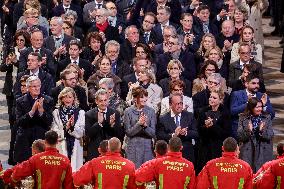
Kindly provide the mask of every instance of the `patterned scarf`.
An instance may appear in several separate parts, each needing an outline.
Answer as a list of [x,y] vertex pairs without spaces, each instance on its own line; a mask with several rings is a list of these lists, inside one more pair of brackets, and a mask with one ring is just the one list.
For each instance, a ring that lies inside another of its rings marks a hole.
[[[59,112],[60,118],[63,124],[64,134],[66,140],[67,152],[68,158],[71,159],[73,149],[74,145],[75,137],[69,134],[68,130],[66,130],[66,126],[69,118],[73,115],[74,115],[74,122],[75,124],[78,118],[78,108],[77,109],[74,105],[70,107],[60,106],[59,108]],[[68,129],[72,132],[73,132],[74,128],[74,124],[73,126]],[[77,115],[75,115],[76,113]]]

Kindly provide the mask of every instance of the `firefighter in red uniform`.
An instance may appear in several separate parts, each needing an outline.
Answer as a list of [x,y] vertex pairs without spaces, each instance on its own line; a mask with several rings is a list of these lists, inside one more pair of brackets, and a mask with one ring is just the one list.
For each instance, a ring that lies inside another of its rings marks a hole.
[[[32,154],[34,157],[34,155],[45,151],[45,145],[44,140],[40,139],[38,139],[34,141],[32,145]],[[14,181],[13,183],[11,177],[11,176],[13,173],[13,172],[17,166],[17,165],[13,167],[8,169],[3,172],[3,177],[2,177],[5,184],[8,185],[15,185]]]
[[91,160],[81,167],[78,171],[73,174],[73,181],[75,187],[80,187],[87,184],[91,182],[94,188],[105,189],[118,189],[123,188],[132,189],[136,189],[135,180],[135,167],[134,163],[122,157],[120,153],[121,149],[121,143],[119,139],[115,137],[108,140],[108,148],[109,152],[108,152],[103,156],[98,157]]
[[61,154],[57,152],[56,146],[58,138],[58,134],[54,131],[47,131],[45,134],[45,143],[46,147],[45,152],[40,153],[33,156],[27,160],[16,166],[15,170],[13,171],[12,178],[13,181],[16,182],[28,176],[35,175],[35,182],[36,188],[47,189],[57,189],[61,188],[68,189],[73,189],[72,176],[72,170],[70,162],[68,158]]
[[[167,145],[166,141],[162,140],[158,140],[155,145],[155,149],[154,151],[156,156],[155,159],[151,160],[148,161],[141,165],[140,168],[141,169],[147,166],[152,166],[152,165],[157,159],[162,158],[166,156],[168,146]],[[140,186],[139,184],[138,189],[142,189],[146,188],[147,184],[149,187],[149,185],[153,186],[154,185],[158,185],[154,182],[149,182],[151,183],[144,183]]]
[[277,147],[277,154],[278,152],[277,160],[275,160],[265,163],[255,175],[254,182],[254,184],[255,188],[260,189],[277,189],[284,188],[284,148],[283,144],[278,144]]
[[239,148],[237,142],[234,138],[230,137],[225,139],[223,143],[223,153],[222,157],[214,159],[208,162],[207,163],[199,174],[197,178],[197,185],[196,189],[206,189],[210,188],[219,189],[252,189],[252,183],[253,173],[251,168],[249,164],[242,160],[238,159]]
[[156,184],[157,184],[157,188],[166,189],[182,189],[180,188],[195,189],[195,173],[193,164],[189,161],[183,158],[181,153],[182,147],[182,142],[180,138],[176,137],[172,137],[169,142],[169,151],[166,156],[167,157],[157,159],[152,161],[151,166],[146,166],[139,168],[136,172],[136,183],[138,186],[144,183],[155,180]]

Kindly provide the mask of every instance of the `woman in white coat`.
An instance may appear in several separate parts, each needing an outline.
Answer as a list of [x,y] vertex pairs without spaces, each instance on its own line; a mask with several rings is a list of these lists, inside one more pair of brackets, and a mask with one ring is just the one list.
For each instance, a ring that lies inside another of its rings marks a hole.
[[77,171],[83,164],[83,137],[85,129],[85,112],[79,108],[79,103],[77,99],[76,95],[73,89],[69,87],[65,87],[60,93],[58,97],[58,104],[57,108],[53,112],[53,118],[52,129],[58,133],[59,137],[59,141],[57,145],[57,148],[61,154],[66,155],[71,161],[71,166],[73,172]]

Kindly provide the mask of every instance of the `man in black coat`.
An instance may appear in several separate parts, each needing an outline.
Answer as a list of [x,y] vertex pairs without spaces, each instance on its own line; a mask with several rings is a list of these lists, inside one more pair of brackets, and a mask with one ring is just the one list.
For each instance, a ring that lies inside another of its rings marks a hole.
[[30,76],[27,80],[27,87],[28,93],[21,97],[17,99],[16,104],[16,124],[18,128],[15,145],[14,154],[15,161],[19,163],[26,160],[31,157],[32,153],[31,147],[34,140],[39,139],[44,139],[45,132],[49,130],[53,119],[52,112],[54,103],[51,97],[44,95],[40,94],[41,83],[39,78],[35,76]]
[[70,87],[73,88],[76,94],[77,98],[79,102],[79,107],[87,112],[89,109],[87,102],[87,98],[85,89],[82,87],[77,85],[77,78],[76,74],[71,71],[73,70],[67,69],[66,69],[61,73],[60,78],[62,83],[58,86],[52,89],[51,91],[51,95],[56,105],[58,101],[58,96],[61,91],[66,87]]
[[52,52],[50,50],[43,47],[43,34],[40,30],[36,30],[31,33],[31,47],[29,47],[26,49],[22,51],[21,51],[19,59],[19,67],[18,72],[21,72],[26,70],[27,68],[27,64],[28,56],[31,52],[35,52],[40,54],[41,55],[43,59],[41,67],[42,69],[52,75],[52,77],[54,77],[56,72],[56,70],[55,66]]
[[253,65],[253,69],[255,74],[257,74],[260,78],[261,81],[263,81],[263,75],[262,64],[251,59],[251,50],[250,45],[249,45],[245,43],[241,43],[239,47],[239,55],[240,59],[238,61],[234,62],[229,65],[229,81],[228,79],[229,86],[232,86],[232,83],[237,80],[239,79],[242,74],[244,66],[244,65],[249,64]]
[[158,56],[156,64],[157,66],[157,72],[156,77],[157,75],[157,80],[159,81],[164,78],[168,77],[167,67],[170,60],[173,59],[179,59],[182,64],[184,68],[184,71],[182,72],[182,76],[192,82],[196,77],[196,67],[194,59],[194,55],[186,49],[182,48],[183,41],[181,37],[177,36],[171,36],[168,41],[166,45],[166,49],[167,48],[165,53]]
[[109,14],[107,9],[103,8],[101,8],[96,11],[96,17],[95,21],[89,30],[88,33],[91,32],[99,32],[101,35],[104,41],[114,40],[119,41],[119,32],[118,28],[114,27],[111,25],[109,23],[107,19]]
[[85,133],[89,140],[87,154],[87,161],[99,156],[98,148],[101,141],[109,139],[113,137],[117,137],[122,141],[124,137],[124,129],[122,126],[119,112],[113,109],[108,107],[108,92],[103,89],[99,89],[95,95],[97,107],[87,112],[85,116]]
[[44,40],[44,42],[43,46],[48,49],[52,51],[53,55],[58,61],[66,57],[67,49],[71,40],[76,38],[74,38],[65,34],[61,34],[63,33],[63,21],[61,17],[53,17],[50,22],[50,25],[51,35]]
[[84,78],[83,78],[86,82],[92,74],[93,70],[93,68],[92,64],[88,61],[79,57],[81,52],[82,52],[82,45],[80,41],[76,40],[71,40],[69,44],[69,48],[68,50],[70,57],[67,57],[63,60],[58,63],[57,76],[58,79],[60,75],[60,73],[69,65],[67,64],[73,63],[79,66],[84,73]]
[[184,110],[183,109],[183,99],[181,94],[170,94],[169,100],[171,111],[167,113],[160,117],[156,133],[158,140],[164,140],[168,142],[174,135],[181,138],[183,145],[182,153],[183,157],[194,163],[195,163],[195,159],[194,150],[195,141],[198,137],[197,124],[193,114]]
[[49,95],[51,94],[51,90],[55,85],[54,79],[53,79],[51,75],[43,70],[40,66],[42,62],[42,58],[39,54],[39,53],[32,52],[28,55],[27,70],[24,71],[19,73],[17,76],[16,81],[14,85],[14,93],[15,99],[16,99],[22,95],[21,90],[21,83],[20,81],[21,77],[25,75],[36,76],[40,79],[41,83],[41,94],[45,95]]
[[140,41],[145,44],[148,44],[150,46],[153,44],[158,44],[157,38],[157,34],[153,29],[155,25],[156,15],[153,13],[149,12],[145,14],[141,27],[139,30],[140,37],[139,41]]

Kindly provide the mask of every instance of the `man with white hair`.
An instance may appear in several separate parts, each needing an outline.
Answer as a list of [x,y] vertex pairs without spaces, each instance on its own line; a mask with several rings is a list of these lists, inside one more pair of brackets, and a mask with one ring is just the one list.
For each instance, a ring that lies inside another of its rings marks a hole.
[[109,24],[108,19],[109,14],[108,10],[104,8],[100,8],[95,11],[95,12],[96,13],[91,15],[95,17],[95,22],[91,27],[88,32],[99,32],[104,42],[111,40],[114,40],[119,41],[119,33],[118,28],[116,28]]
[[105,4],[106,2],[103,0],[92,0],[92,1],[84,5],[83,12],[83,20],[85,25],[89,27],[90,26],[95,22],[95,20],[92,15],[96,10],[102,8]]
[[51,97],[41,94],[40,90],[41,88],[41,83],[40,79],[36,76],[31,76],[26,80],[27,89],[28,93],[21,97],[16,100],[16,124],[18,128],[15,145],[14,153],[15,161],[19,163],[31,157],[32,153],[31,147],[34,140],[39,139],[44,139],[45,132],[49,130],[53,119],[52,115],[53,105],[53,101]]
[[63,26],[63,21],[61,17],[52,17],[50,23],[50,28],[52,35],[48,37],[44,40],[44,42],[43,46],[53,52],[53,56],[57,59],[62,59],[67,52],[67,47],[70,41],[74,38],[65,34],[64,34],[62,26]]

